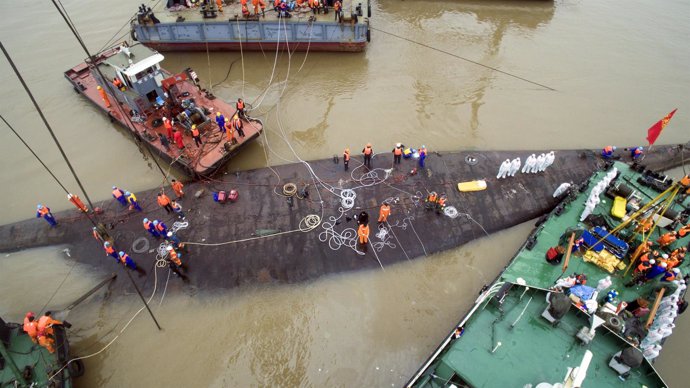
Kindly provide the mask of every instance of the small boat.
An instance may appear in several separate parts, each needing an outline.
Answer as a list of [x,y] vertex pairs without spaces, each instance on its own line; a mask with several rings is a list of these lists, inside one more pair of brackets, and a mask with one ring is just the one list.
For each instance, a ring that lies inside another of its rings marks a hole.
[[159,51],[256,51],[275,50],[276,46],[293,51],[331,51],[362,52],[370,40],[369,19],[371,15],[371,6],[369,0],[342,0],[342,17],[337,18],[334,9],[335,0],[321,0],[315,13],[308,5],[308,0],[300,1],[301,7],[294,1],[286,1],[294,9],[285,11],[276,10],[272,0],[262,0],[266,7],[265,12],[258,11],[255,15],[251,0],[247,4],[251,12],[245,16],[239,2],[217,6],[216,1],[180,1],[171,0],[156,3],[153,8],[141,6],[136,17],[130,21],[131,38]]
[[[448,387],[618,387],[622,385],[640,387],[668,387],[653,363],[674,326],[674,320],[688,305],[684,300],[687,289],[682,276],[690,271],[690,265],[683,261],[690,234],[686,234],[666,246],[656,233],[641,231],[643,220],[665,220],[666,229],[659,233],[671,235],[675,229],[688,223],[687,199],[677,196],[690,188],[690,179],[686,178],[676,183],[639,165],[614,162],[608,171],[599,171],[581,185],[571,187],[565,199],[546,217],[540,220],[527,240],[493,283],[484,287],[471,309],[454,327],[405,387],[435,388]],[[651,179],[662,182],[663,186],[648,184]],[[611,206],[608,200],[613,200],[615,217],[611,217]]]
[[61,325],[53,326],[55,338],[55,352],[51,353],[41,346],[33,343],[31,339],[22,329],[22,324],[16,323],[8,323],[0,318],[0,367],[0,387],[35,387],[57,387],[70,388],[74,387],[73,379],[81,376],[84,372],[84,366],[81,360],[77,360],[64,367],[70,358],[70,349],[65,328]]
[[[137,140],[142,142],[165,161],[179,168],[192,178],[196,179],[209,176],[223,167],[244,146],[257,138],[263,130],[262,121],[239,114],[245,136],[240,138],[236,133],[231,142],[221,130],[215,120],[218,111],[231,121],[237,109],[201,88],[196,73],[190,68],[178,74],[172,74],[161,68],[160,64],[164,59],[163,55],[140,44],[130,46],[125,42],[101,52],[65,72],[65,76],[76,92],[81,94],[108,115],[111,121],[121,123]],[[169,137],[164,124],[164,118],[173,123],[173,129],[180,131],[183,135],[180,147]],[[198,147],[192,137],[193,125],[200,133],[202,144]]]

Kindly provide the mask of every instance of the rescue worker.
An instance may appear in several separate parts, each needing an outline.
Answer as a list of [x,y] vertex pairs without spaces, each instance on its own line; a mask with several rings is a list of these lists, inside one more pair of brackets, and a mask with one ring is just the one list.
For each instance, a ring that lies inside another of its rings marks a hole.
[[158,136],[159,136],[159,140],[161,143],[161,144],[167,152],[170,152],[170,144],[168,138],[162,134],[159,133]]
[[433,209],[436,205],[436,204],[438,197],[437,193],[432,191],[428,195],[425,201],[425,207],[428,211],[429,210]]
[[420,168],[424,168],[425,166],[425,160],[427,156],[427,150],[424,144],[418,152],[419,156],[419,166]]
[[367,144],[363,149],[362,151],[364,160],[364,165],[369,168],[371,168],[371,161],[373,154],[373,150],[371,144],[372,143],[367,143]]
[[186,270],[186,265],[181,262],[181,254],[176,251],[173,247],[169,245],[166,249],[168,252],[168,259],[178,267]]
[[358,216],[355,216],[355,220],[356,219],[358,225],[368,225],[369,218],[368,214],[366,211],[362,211]]
[[249,18],[250,14],[250,13],[246,4],[243,4],[241,7],[242,14],[244,18]]
[[221,0],[216,0],[216,4],[219,12],[223,13],[223,1]]
[[169,140],[173,139],[173,132],[174,132],[173,128],[173,124],[170,120],[165,117],[163,117],[163,123],[165,130],[166,128],[166,133],[167,137]]
[[180,182],[175,179],[172,179],[172,182],[171,187],[175,193],[177,199],[184,197],[184,194],[183,189],[184,185]]
[[689,224],[682,227],[678,230],[678,236],[681,238],[685,237],[689,232],[690,234],[690,224]]
[[57,222],[51,212],[49,208],[40,204],[38,204],[37,209],[36,218],[43,218],[49,223],[51,227],[57,226]]
[[77,195],[69,194],[68,195],[68,200],[77,207],[77,209],[85,213],[88,213],[89,209],[88,209]]
[[136,197],[133,193],[127,192],[125,192],[125,196],[130,206],[130,209],[135,209],[138,211],[142,211],[142,209],[139,205]]
[[438,199],[436,203],[436,210],[437,214],[442,214],[446,206],[446,204],[447,198],[445,194],[441,194]]
[[266,18],[265,17],[265,12],[266,4],[264,0],[259,0],[259,4],[261,9],[262,17]]
[[145,275],[145,271],[141,268],[137,266],[136,262],[126,253],[124,251],[120,251],[119,254],[119,259],[120,261],[125,267],[138,272],[140,277]]
[[161,221],[155,220],[154,219],[153,224],[157,232],[160,236],[166,236],[167,234],[167,227],[165,223]]
[[38,344],[46,349],[49,353],[53,353],[55,352],[54,345],[54,340],[47,335],[48,334],[38,332],[37,335]]
[[394,158],[393,162],[395,163],[393,164],[400,164],[401,162],[404,147],[401,143],[397,143],[395,147],[392,151]]
[[604,159],[609,159],[613,157],[614,156],[614,152],[618,149],[617,148],[616,146],[607,146],[605,147],[604,147],[601,154]]
[[173,135],[173,139],[177,147],[181,150],[185,148],[185,145],[184,145],[182,132],[178,130],[179,131],[174,131]]
[[380,208],[379,214],[378,223],[387,223],[387,219],[391,212],[390,206],[387,202],[383,202]]
[[368,243],[369,233],[369,227],[368,225],[360,224],[358,230],[359,244],[364,245]]
[[163,208],[165,209],[168,214],[172,212],[174,212],[170,203],[171,201],[169,197],[163,193],[159,193],[157,199],[158,204]]
[[169,244],[173,246],[173,248],[177,250],[182,248],[181,244],[181,240],[171,231],[169,231],[166,236],[166,240]]
[[650,230],[653,225],[654,222],[651,216],[639,222],[635,229],[635,232],[640,233],[646,233]]
[[103,247],[105,251],[106,255],[106,256],[110,256],[118,260],[118,257],[115,251],[110,242],[106,241],[103,243]]
[[678,268],[674,268],[671,270],[667,270],[664,274],[661,279],[661,281],[666,282],[671,282],[675,280],[679,277],[680,277],[680,271]]
[[116,77],[114,77],[113,80],[113,85],[118,89],[124,92],[126,89],[126,88],[120,79]]
[[[244,118],[246,117],[245,112],[245,104],[242,98],[238,98],[236,105],[237,114],[238,114],[240,118]],[[256,14],[256,3],[255,5],[254,2],[258,2],[258,0],[252,0],[253,5],[254,4],[255,14]]]
[[225,118],[225,123],[224,127],[225,129],[227,143],[234,144],[237,142],[234,136],[234,130],[232,122],[227,118]]
[[103,238],[96,227],[93,227],[92,230],[92,234],[95,239],[101,244],[104,240]]
[[127,200],[126,200],[124,191],[120,189],[116,186],[112,186],[112,196],[123,206],[127,206]]
[[35,316],[33,312],[27,312],[24,319],[23,324],[23,330],[30,338],[33,343],[36,344],[38,343],[37,334],[38,334],[37,323],[35,320]]
[[181,205],[180,205],[175,201],[171,201],[171,207],[172,207],[174,212],[181,218],[184,219],[185,217],[184,213],[183,213]]
[[636,147],[630,148],[630,153],[631,157],[633,160],[637,160],[641,158],[644,154],[644,150],[643,147],[640,146]]
[[342,22],[342,4],[340,0],[336,0],[334,4],[335,16],[335,21]]
[[196,146],[199,147],[202,143],[200,136],[200,131],[198,130],[196,125],[192,125],[192,136],[194,140]]
[[54,331],[52,327],[54,325],[61,325],[63,322],[52,319],[52,311],[47,311],[43,316],[39,318],[37,325],[37,330],[39,334],[42,333],[52,336],[54,335]]
[[349,148],[345,148],[343,155],[344,171],[348,171],[349,167],[350,156],[350,152]]
[[144,218],[143,221],[143,225],[144,229],[150,233],[154,238],[159,238],[160,236],[155,228],[153,224],[148,218]]
[[103,88],[99,85],[97,87],[98,93],[99,91],[100,96],[105,104],[106,108],[111,108],[111,104],[109,100],[108,96]]
[[662,248],[667,246],[676,241],[677,239],[677,232],[673,231],[671,231],[661,236],[657,241],[657,242]]
[[223,133],[225,133],[225,122],[227,121],[224,116],[221,112],[216,112],[216,117],[215,119],[220,131]]
[[245,135],[243,131],[243,123],[241,119],[239,117],[236,113],[233,117],[233,127],[240,137],[245,137]]

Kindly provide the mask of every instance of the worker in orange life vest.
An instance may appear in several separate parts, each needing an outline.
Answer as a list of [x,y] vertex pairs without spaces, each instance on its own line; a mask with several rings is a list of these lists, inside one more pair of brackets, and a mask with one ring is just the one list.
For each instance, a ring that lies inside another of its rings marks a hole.
[[163,117],[163,121],[164,127],[166,130],[166,134],[168,139],[173,139],[173,124],[167,117]]
[[657,242],[662,248],[667,246],[676,241],[677,237],[677,232],[673,231],[671,231],[661,236],[657,241]]
[[51,212],[49,208],[38,203],[36,217],[39,218],[43,218],[49,223],[51,227],[57,226],[57,222]]
[[106,256],[110,256],[118,260],[118,258],[117,254],[112,246],[110,242],[106,241],[103,243],[103,247],[106,253]]
[[225,118],[225,125],[224,125],[226,136],[227,141],[231,144],[235,144],[237,142],[234,136],[234,127],[231,121],[227,118]]
[[167,234],[167,228],[166,224],[162,221],[155,220],[154,219],[153,224],[157,232],[160,236],[165,237]]
[[432,191],[433,192],[429,193],[425,201],[425,208],[428,210],[432,209],[435,207],[438,197],[437,193]]
[[614,152],[618,149],[617,148],[616,146],[607,146],[605,147],[604,147],[601,154],[604,159],[609,159],[613,157],[614,156]]
[[342,22],[342,4],[340,0],[336,0],[334,4],[335,16],[335,21]]
[[153,237],[158,238],[160,237],[152,222],[147,218],[143,218],[143,225],[144,229],[150,233]]
[[165,209],[168,214],[172,212],[173,210],[170,204],[170,202],[171,202],[169,197],[163,193],[159,193],[157,199],[158,204]]
[[199,147],[202,143],[200,136],[200,132],[197,127],[196,125],[192,125],[192,135],[196,146]]
[[47,311],[43,316],[39,318],[37,326],[37,330],[39,334],[44,333],[52,336],[54,334],[53,325],[59,325],[63,322],[52,319],[52,311]]
[[[237,114],[238,114],[240,118],[242,118],[246,117],[245,112],[245,103],[244,103],[242,98],[238,98],[236,105]],[[258,0],[253,0],[253,2],[256,1]]]
[[349,148],[345,148],[343,155],[344,171],[348,171],[349,167],[350,156],[350,152]]
[[126,89],[126,87],[125,87],[120,79],[116,77],[114,77],[113,81],[113,85],[118,89],[124,92]]
[[100,96],[105,104],[106,108],[110,108],[111,106],[108,96],[103,88],[99,85],[97,87],[98,93],[99,91]]
[[394,164],[400,164],[403,152],[404,147],[401,143],[397,143],[395,147],[392,151],[392,152],[394,156]]
[[23,326],[23,330],[31,339],[34,344],[38,343],[37,337],[38,331],[37,327],[37,323],[35,320],[35,316],[33,312],[27,312],[24,319]]
[[363,154],[364,164],[366,167],[371,168],[371,161],[373,154],[373,150],[371,144],[372,143],[367,143],[367,144],[362,151]]
[[238,114],[233,115],[233,126],[234,128],[237,132],[240,137],[245,137],[245,133],[243,131],[243,123]]
[[112,186],[112,196],[123,206],[127,206],[127,202],[124,193],[124,191],[120,189],[116,186]]
[[441,194],[437,200],[436,205],[436,210],[437,214],[439,214],[443,213],[444,209],[445,209],[446,205],[447,198],[445,194]]

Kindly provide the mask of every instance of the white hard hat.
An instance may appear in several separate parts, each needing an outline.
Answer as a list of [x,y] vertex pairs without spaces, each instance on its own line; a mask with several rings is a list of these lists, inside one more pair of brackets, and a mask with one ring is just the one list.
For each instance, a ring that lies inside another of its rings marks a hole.
[[173,249],[173,247],[171,246],[167,246],[166,249],[168,251],[172,251]]
[[397,143],[396,146],[396,147],[400,148],[402,146],[401,143]]

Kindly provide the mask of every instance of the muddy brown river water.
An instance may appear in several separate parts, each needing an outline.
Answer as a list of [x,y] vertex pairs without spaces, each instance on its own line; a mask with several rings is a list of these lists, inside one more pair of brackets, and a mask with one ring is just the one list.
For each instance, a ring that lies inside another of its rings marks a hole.
[[[548,2],[494,1],[374,0],[372,27],[372,42],[364,54],[280,53],[273,82],[268,84],[276,53],[167,53],[164,66],[173,72],[192,66],[216,95],[232,101],[240,95],[253,104],[268,129],[265,138],[246,149],[227,169],[233,171],[297,160],[287,143],[274,132],[282,128],[295,152],[303,159],[323,158],[371,142],[376,150],[387,151],[398,141],[437,150],[474,149],[558,149],[643,144],[647,128],[676,107],[678,112],[659,140],[660,144],[688,141],[690,80],[689,2],[681,0],[659,2],[648,0],[586,2],[575,0]],[[139,315],[105,351],[86,360],[87,375],[78,381],[79,387],[170,386],[401,386],[472,303],[482,285],[492,280],[528,234],[532,225],[525,224],[455,250],[378,271],[338,275],[307,284],[237,289],[221,295],[182,288],[172,279],[164,298],[160,289],[150,301],[165,330],[161,334],[144,314]],[[0,1],[0,36],[39,101],[93,200],[107,198],[113,183],[134,191],[159,185],[160,175],[145,162],[130,138],[70,88],[61,73],[85,57],[50,2]],[[16,253],[0,258],[0,315],[17,322],[26,310],[40,310],[68,273],[50,306],[63,306],[100,280],[70,261],[60,246]],[[0,221],[6,223],[33,216],[38,201],[56,210],[69,208],[63,193],[7,129],[0,130],[0,200]],[[90,355],[109,343],[140,307],[135,295],[99,295],[72,311],[74,353]],[[6,61],[0,59],[0,113],[15,127],[72,191],[78,189]],[[103,3],[84,0],[63,1],[90,49],[97,50],[128,20],[140,2],[131,0]],[[684,387],[690,339],[687,317],[682,315],[657,364],[672,387]],[[551,90],[458,58],[466,58],[556,90]]]

